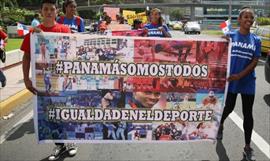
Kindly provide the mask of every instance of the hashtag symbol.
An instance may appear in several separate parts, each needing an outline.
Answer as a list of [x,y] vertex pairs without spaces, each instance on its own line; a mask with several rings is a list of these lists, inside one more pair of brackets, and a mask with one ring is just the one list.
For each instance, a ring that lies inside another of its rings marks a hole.
[[55,117],[55,111],[52,107],[51,109],[49,109],[48,115],[48,119],[51,120],[53,120]]
[[56,73],[58,74],[62,74],[63,70],[63,62],[62,61],[58,61],[56,65]]

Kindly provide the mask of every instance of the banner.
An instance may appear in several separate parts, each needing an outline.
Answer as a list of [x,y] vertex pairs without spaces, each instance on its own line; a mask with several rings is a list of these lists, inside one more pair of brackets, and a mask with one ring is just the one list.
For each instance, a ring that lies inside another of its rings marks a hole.
[[156,142],[173,141],[177,142],[193,140],[215,140],[223,110],[225,96],[228,53],[228,42],[219,38],[211,38],[194,40],[188,39],[175,39],[132,37],[105,36],[70,34],[43,33],[42,35],[37,34],[31,35],[31,52],[33,84],[39,92],[35,99],[35,129],[39,142],[77,142],[86,143],[96,142],[100,143],[117,142]]
[[[126,19],[127,20],[129,25],[132,25],[133,24],[134,17],[136,17],[136,11],[124,10],[122,12],[124,19]],[[131,18],[132,16],[133,18]]]
[[136,19],[138,19],[142,21],[142,23],[145,23],[143,24],[147,23],[147,19],[146,12],[142,12],[137,14],[136,13],[135,11],[123,10],[123,17],[127,20],[129,25],[133,25],[133,21]]
[[108,25],[108,28],[107,29],[111,31],[120,31],[127,30],[131,30],[131,26],[127,24],[112,24]]
[[144,30],[125,30],[123,31],[112,31],[111,34],[113,36],[143,36],[144,34]]
[[104,7],[104,12],[106,12],[108,16],[110,16],[112,19],[112,21],[116,21],[116,15],[120,13],[120,8],[114,8],[108,7]]

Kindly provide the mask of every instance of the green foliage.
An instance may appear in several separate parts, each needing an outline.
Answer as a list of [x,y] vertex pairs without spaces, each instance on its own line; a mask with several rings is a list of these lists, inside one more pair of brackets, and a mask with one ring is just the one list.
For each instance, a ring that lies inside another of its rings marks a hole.
[[179,20],[183,18],[183,14],[184,15],[182,10],[180,9],[175,9],[171,11],[170,11],[169,15],[170,15],[171,20]]
[[85,19],[89,19],[94,20],[92,19],[97,19],[97,15],[98,17],[100,16],[93,11],[91,10],[82,10],[84,11],[79,11],[80,18],[81,17]]
[[256,19],[258,20],[257,21],[258,25],[270,25],[270,18],[268,17],[260,17]]
[[0,17],[1,21],[0,23],[4,24],[5,26],[8,25],[13,25],[17,22],[21,22],[25,24],[30,24],[33,17],[35,13],[32,11],[24,9],[16,8],[9,8],[5,7],[6,8],[2,8],[4,9],[0,11]]
[[17,0],[0,0],[0,8],[1,10],[5,8],[6,7],[11,7],[11,8],[19,6],[18,5]]
[[120,4],[124,2],[124,0],[95,0],[91,1],[91,4],[99,5],[106,4]]

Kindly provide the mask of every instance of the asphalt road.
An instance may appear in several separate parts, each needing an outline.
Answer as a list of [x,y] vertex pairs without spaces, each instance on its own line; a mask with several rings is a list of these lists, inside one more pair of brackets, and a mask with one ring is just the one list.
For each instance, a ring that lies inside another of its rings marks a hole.
[[[140,161],[145,160],[166,161],[173,160],[175,161],[192,160],[196,161],[201,160],[209,160],[214,161],[218,160],[222,161],[243,160],[243,156],[242,154],[244,143],[244,135],[242,131],[236,124],[240,122],[235,115],[226,120],[225,124],[224,137],[222,142],[193,142],[183,143],[141,144],[78,144],[79,149],[77,155],[73,157],[65,156],[58,160],[72,161],[79,160],[106,161]],[[34,132],[34,126],[32,116],[33,103],[30,101],[23,105],[15,112],[15,116],[9,120],[0,120],[1,131],[1,137],[6,132],[7,139],[5,141],[1,138],[0,151],[0,161],[45,161],[55,145],[51,144],[37,144]],[[252,146],[255,151],[255,154],[258,161],[264,161],[269,160],[270,148],[269,150],[270,138],[270,85],[264,80],[264,63],[260,62],[256,69],[257,75],[257,87],[253,113],[255,122],[254,129],[256,136],[252,142]],[[241,121],[242,118],[241,101],[241,97],[238,97],[237,105],[234,111]],[[262,138],[266,142],[260,142]],[[181,33],[174,34],[181,36]],[[18,122],[23,118],[23,121]]]

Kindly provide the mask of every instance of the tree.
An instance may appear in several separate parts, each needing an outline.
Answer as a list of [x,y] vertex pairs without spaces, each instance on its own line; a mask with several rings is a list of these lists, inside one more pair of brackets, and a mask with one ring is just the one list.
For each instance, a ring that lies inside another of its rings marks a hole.
[[172,10],[169,14],[171,19],[174,20],[178,20],[182,19],[184,14],[183,15],[183,10],[179,9],[176,9]]
[[96,0],[93,2],[90,3],[93,4],[98,5],[107,4],[120,4],[124,2],[124,0]]
[[0,8],[2,11],[5,7],[9,7],[13,8],[18,6],[17,0],[1,0],[0,3]]

